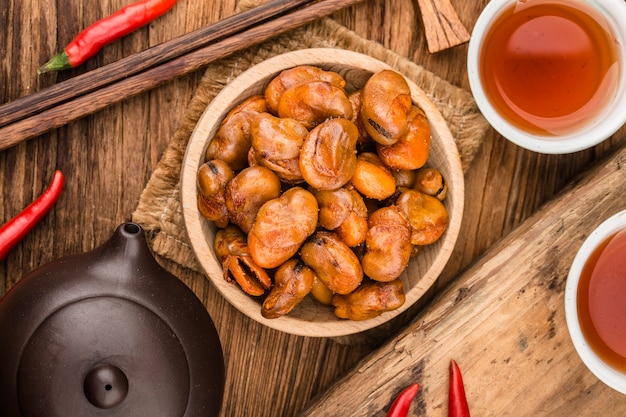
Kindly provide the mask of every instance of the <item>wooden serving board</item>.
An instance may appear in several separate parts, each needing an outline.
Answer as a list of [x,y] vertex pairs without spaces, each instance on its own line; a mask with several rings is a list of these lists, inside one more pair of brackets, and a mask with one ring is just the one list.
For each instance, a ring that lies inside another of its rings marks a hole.
[[626,207],[626,148],[621,148],[607,160],[576,180],[554,200],[547,204],[510,234],[498,242],[469,268],[408,327],[366,358],[322,395],[313,401],[300,416],[384,416],[394,397],[410,383],[417,382],[422,386],[413,404],[410,416],[447,416],[449,361],[455,358],[462,370],[472,416],[626,416],[626,397],[602,384],[581,362],[571,342],[566,325],[563,302],[564,288],[570,264],[583,241],[602,221]]

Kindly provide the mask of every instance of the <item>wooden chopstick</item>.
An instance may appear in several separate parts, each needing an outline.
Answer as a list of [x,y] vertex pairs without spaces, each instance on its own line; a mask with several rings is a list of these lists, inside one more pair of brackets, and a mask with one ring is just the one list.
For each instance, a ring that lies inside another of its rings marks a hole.
[[[322,0],[313,3],[302,0],[292,0],[289,7],[290,13],[278,14],[268,12],[267,16],[275,16],[274,18],[264,17],[259,25],[249,16],[254,22],[248,21],[247,28],[226,36],[214,33],[218,40],[210,43],[198,41],[204,45],[195,49],[186,48],[186,52],[168,60],[161,59],[156,52],[162,52],[173,44],[178,44],[178,39],[139,53],[94,71],[95,75],[85,74],[0,107],[3,116],[0,129],[0,150],[4,149],[90,114],[116,103],[156,87],[166,82],[199,69],[218,59],[223,58],[235,52],[265,41],[271,38],[358,3],[364,0]],[[143,69],[129,76],[126,66],[138,60],[148,59],[148,55],[154,62]],[[36,110],[18,110],[25,102],[38,106]],[[287,0],[274,0],[268,4],[283,3]],[[78,86],[83,85],[83,94],[77,94]],[[297,8],[296,3],[306,3],[304,7]],[[38,100],[45,101],[45,104],[33,104]],[[253,14],[254,9],[243,13]],[[117,67],[110,70],[111,65]]]
[[272,0],[267,3],[234,15],[217,22],[148,49],[132,55],[105,66],[96,69],[7,104],[0,106],[0,127],[9,124],[76,97],[163,63],[183,55],[195,49],[205,46],[296,8],[312,2],[314,0]]

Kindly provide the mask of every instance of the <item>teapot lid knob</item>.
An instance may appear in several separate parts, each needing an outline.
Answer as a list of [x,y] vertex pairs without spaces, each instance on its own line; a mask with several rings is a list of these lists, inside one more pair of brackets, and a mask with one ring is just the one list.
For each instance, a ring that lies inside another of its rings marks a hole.
[[85,377],[84,386],[85,395],[89,402],[100,409],[106,409],[118,406],[127,397],[129,386],[128,379],[122,370],[113,365],[107,364],[99,364],[90,370]]

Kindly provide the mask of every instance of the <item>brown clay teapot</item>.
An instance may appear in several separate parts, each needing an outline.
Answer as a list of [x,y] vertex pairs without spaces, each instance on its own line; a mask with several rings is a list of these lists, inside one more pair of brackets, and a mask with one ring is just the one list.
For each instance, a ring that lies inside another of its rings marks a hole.
[[109,241],[90,252],[53,261],[37,269],[20,280],[0,301],[0,417],[132,416],[169,417],[213,417],[219,415],[224,387],[224,370],[223,353],[216,329],[205,307],[190,289],[156,263],[149,250],[142,228],[132,222],[119,226]]

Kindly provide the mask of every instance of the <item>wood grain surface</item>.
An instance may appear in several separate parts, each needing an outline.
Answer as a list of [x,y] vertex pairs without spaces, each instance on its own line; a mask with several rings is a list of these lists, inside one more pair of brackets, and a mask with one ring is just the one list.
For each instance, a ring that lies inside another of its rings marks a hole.
[[[289,13],[281,13],[277,9],[274,17],[259,18],[256,25],[244,18],[253,11],[250,10],[230,16],[234,20],[229,28],[232,32],[222,30],[223,35],[218,34],[223,21],[218,21],[216,31],[206,30],[207,26],[195,31],[138,53],[57,84],[48,89],[27,96],[8,106],[0,108],[0,151],[81,118],[150,90],[164,83],[199,70],[213,62],[311,22],[358,3],[363,0],[323,0],[301,7],[296,7]],[[166,52],[163,61],[159,61],[158,55],[161,48]],[[171,53],[180,48],[180,54]],[[206,37],[206,43],[198,42]],[[123,74],[115,77],[116,72]]]
[[388,406],[389,387],[402,387],[418,381],[422,387],[413,407],[414,415],[447,416],[448,368],[451,359],[455,359],[462,368],[470,408],[474,416],[569,416],[626,415],[626,396],[606,387],[588,370],[582,366],[568,334],[564,309],[564,290],[570,265],[586,237],[607,218],[625,209],[626,177],[623,166],[626,161],[626,148],[622,148],[574,183],[488,250],[483,257],[464,273],[403,331],[363,361],[307,408],[300,417],[327,416],[330,409],[342,416],[382,415],[376,411]]
[[[0,152],[0,223],[4,223],[34,199],[46,186],[57,168],[66,174],[65,190],[54,211],[24,239],[0,265],[0,296],[29,271],[55,258],[88,250],[106,241],[120,223],[128,220],[170,137],[179,124],[203,72],[199,70],[11,148]],[[206,304],[217,325],[226,355],[228,376],[222,416],[296,416],[313,400],[372,354],[377,354],[387,340],[376,340],[364,345],[348,346],[334,340],[291,336],[259,326],[224,302],[205,279],[200,279],[175,265],[168,265]],[[64,73],[37,75],[35,70],[72,39],[82,28],[129,3],[125,0],[0,0],[0,103],[6,103],[63,80],[88,71],[232,15],[238,7],[236,0],[182,0],[164,17],[104,49],[82,67]],[[491,130],[466,177],[465,214],[457,246],[443,274],[430,291],[431,298],[443,292],[466,268],[480,263],[485,252],[587,170],[589,165],[626,143],[626,129],[622,129],[609,140],[592,149],[568,155],[541,155],[518,148]],[[458,86],[469,88],[465,64],[467,44],[434,54],[429,53],[416,0],[367,0],[332,17],[363,36],[411,59]],[[592,391],[550,388],[540,397],[530,397],[513,382],[523,378],[523,371],[513,376],[494,372],[480,382],[468,376],[470,402],[479,415],[489,415],[490,401],[497,392],[508,400],[509,414],[529,401],[548,404],[598,393],[608,401],[590,401],[588,415],[615,415],[611,410],[623,410],[623,398],[614,396],[587,375],[581,362],[571,355],[562,357],[569,362],[558,367],[572,369],[575,383],[593,386]],[[461,20],[470,32],[487,0],[469,1],[451,0]],[[549,326],[532,327],[532,314],[511,324],[518,335],[551,331]],[[414,415],[437,415],[446,404],[438,387],[436,400]],[[390,384],[371,394],[379,397],[380,406],[402,387]],[[571,408],[537,408],[539,415],[571,416]],[[521,353],[517,358],[527,366],[538,358]],[[543,355],[542,369],[549,377],[549,358]],[[432,349],[453,349],[443,340]],[[330,407],[317,415],[339,416]],[[384,410],[368,410],[369,415],[384,416]],[[473,359],[478,352],[466,352]],[[456,358],[463,368],[463,357]]]

